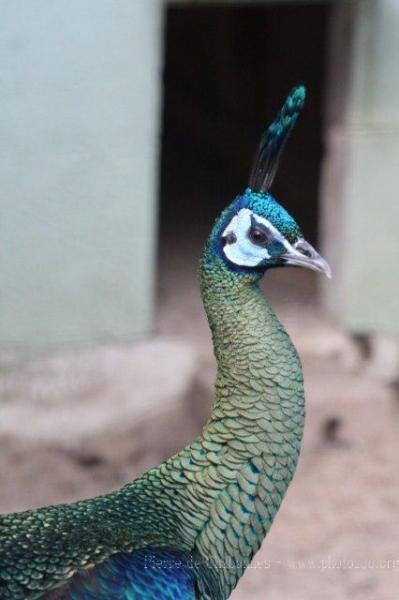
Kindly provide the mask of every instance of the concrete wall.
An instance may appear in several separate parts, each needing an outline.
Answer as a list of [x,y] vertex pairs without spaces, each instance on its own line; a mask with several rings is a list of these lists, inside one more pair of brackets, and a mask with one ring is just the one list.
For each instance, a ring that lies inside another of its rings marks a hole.
[[376,3],[370,0],[359,5],[354,53],[353,90],[349,108],[348,121],[352,157],[347,192],[346,219],[351,229],[347,232],[349,252],[344,278],[348,300],[345,316],[350,328],[359,331],[370,331],[399,335],[398,299],[399,295],[399,234],[398,230],[399,218],[398,186],[399,162],[399,3],[395,0],[380,0]]
[[397,336],[399,332],[398,301],[399,293],[399,244],[398,225],[399,221],[398,182],[399,154],[399,3],[395,0],[363,0],[359,2],[340,2],[337,8],[332,29],[330,78],[327,97],[327,119],[326,138],[328,151],[325,163],[323,196],[324,204],[324,234],[326,253],[332,261],[336,277],[332,286],[325,287],[324,299],[326,305],[339,321],[352,331],[362,333],[373,333]]
[[149,330],[151,322],[154,269],[155,211],[159,121],[161,20],[162,3],[157,0],[40,0],[33,2],[0,0],[0,51],[2,66],[0,72],[0,211],[0,346],[44,347],[72,342],[90,342],[102,339],[130,339]]

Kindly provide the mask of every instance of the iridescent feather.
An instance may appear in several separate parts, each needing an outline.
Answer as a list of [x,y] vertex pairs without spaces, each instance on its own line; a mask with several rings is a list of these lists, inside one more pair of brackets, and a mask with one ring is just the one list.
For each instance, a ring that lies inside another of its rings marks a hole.
[[70,581],[46,596],[46,600],[107,600],[111,599],[116,600],[193,600],[197,598],[194,568],[192,559],[188,553],[148,548],[129,553],[119,553],[100,564],[72,577]]
[[[213,411],[200,436],[174,456],[119,490],[102,496],[74,503],[0,516],[0,600],[227,600],[269,529],[295,471],[299,455],[304,422],[304,399],[302,369],[295,347],[259,289],[258,283],[267,268],[288,264],[287,252],[291,252],[291,259],[326,271],[326,265],[316,253],[305,255],[294,248],[297,243],[306,248],[297,223],[267,191],[272,183],[282,149],[304,103],[305,89],[299,86],[291,92],[278,116],[262,139],[254,164],[249,188],[224,211],[214,225],[201,258],[200,273],[201,294],[211,330],[218,367]],[[241,237],[245,248],[258,241],[257,252],[267,257],[253,267],[229,260],[226,244],[237,244],[235,256],[242,252]],[[237,229],[238,215],[250,215],[251,228]],[[250,241],[253,223],[258,229],[256,242]]]
[[304,86],[299,86],[294,88],[288,96],[282,108],[264,134],[262,138],[257,152],[255,156],[249,182],[249,188],[255,192],[268,192],[270,189],[277,171],[280,158],[286,142],[304,105],[306,92]]

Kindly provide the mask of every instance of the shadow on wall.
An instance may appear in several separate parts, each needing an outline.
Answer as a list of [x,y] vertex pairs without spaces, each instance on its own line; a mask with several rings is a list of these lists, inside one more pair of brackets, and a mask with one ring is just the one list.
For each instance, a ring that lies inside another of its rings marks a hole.
[[171,6],[167,8],[161,177],[161,242],[171,234],[181,237],[207,233],[207,228],[219,211],[245,187],[252,158],[264,127],[271,121],[288,91],[297,83],[304,83],[308,90],[307,105],[285,153],[273,192],[296,217],[309,241],[315,243],[317,238],[319,173],[322,154],[322,100],[329,4],[303,6]]

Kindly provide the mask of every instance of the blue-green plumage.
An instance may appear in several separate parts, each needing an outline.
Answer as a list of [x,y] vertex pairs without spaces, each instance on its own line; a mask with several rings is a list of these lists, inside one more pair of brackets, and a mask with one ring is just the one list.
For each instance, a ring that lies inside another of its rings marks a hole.
[[248,188],[226,209],[215,223],[201,258],[200,271],[201,294],[212,333],[214,350],[218,365],[213,411],[200,436],[174,456],[121,489],[103,496],[74,503],[0,516],[0,600],[226,600],[259,547],[271,525],[296,468],[304,424],[304,402],[302,370],[296,350],[258,287],[258,280],[269,268],[286,265],[303,266],[330,274],[328,265],[302,237],[297,223],[269,193],[281,151],[303,105],[304,89],[300,87],[292,91],[279,114],[262,139]]
[[111,599],[116,600],[194,600],[198,597],[196,590],[195,576],[193,559],[188,553],[174,550],[145,548],[131,553],[124,552],[116,554],[103,563],[76,576],[64,587],[55,591],[48,596],[48,600],[107,600]]

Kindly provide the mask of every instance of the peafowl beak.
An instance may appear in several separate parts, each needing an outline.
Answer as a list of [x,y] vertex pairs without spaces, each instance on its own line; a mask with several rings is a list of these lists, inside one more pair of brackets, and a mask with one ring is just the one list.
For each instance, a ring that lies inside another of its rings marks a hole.
[[302,238],[300,238],[296,243],[289,247],[288,251],[282,255],[282,257],[287,265],[303,267],[306,267],[313,270],[324,273],[328,278],[332,277],[331,269],[327,261],[321,257],[321,256],[307,241]]

